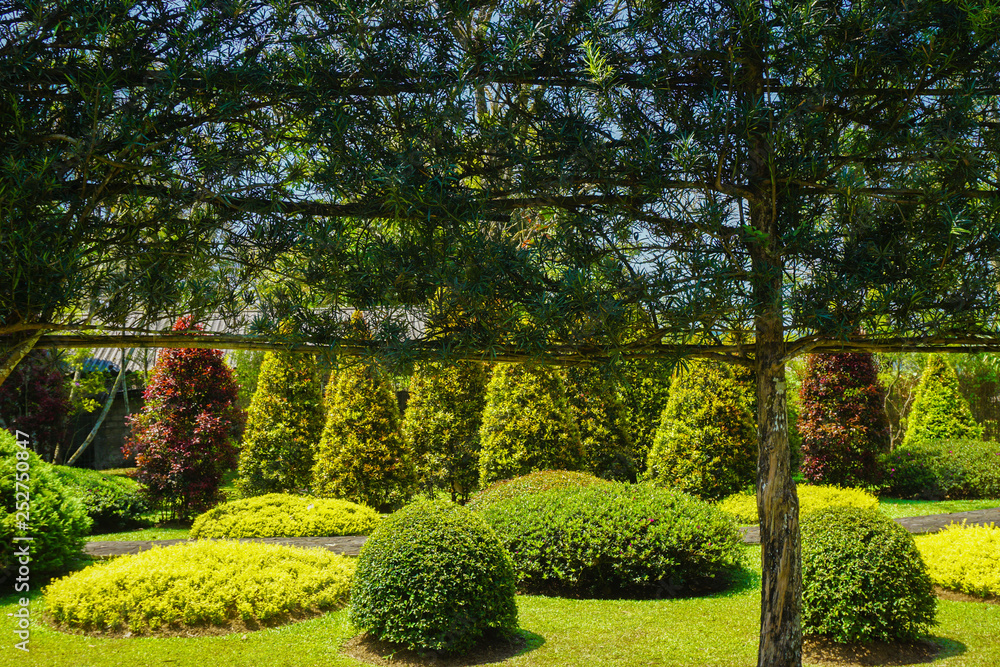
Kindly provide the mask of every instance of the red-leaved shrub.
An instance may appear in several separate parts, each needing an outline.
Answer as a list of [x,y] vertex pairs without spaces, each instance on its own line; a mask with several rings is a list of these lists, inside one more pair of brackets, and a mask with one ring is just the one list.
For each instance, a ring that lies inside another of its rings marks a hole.
[[[135,456],[138,471],[137,480],[146,485],[152,499],[177,518],[185,518],[208,509],[219,500],[219,490],[224,472],[235,465],[237,454],[233,439],[245,421],[245,412],[237,406],[238,387],[219,350],[184,348],[161,350],[144,395],[145,403],[142,413],[129,419],[133,432],[125,446],[126,456]],[[178,331],[196,328],[188,316],[178,320],[173,329]]]
[[0,387],[0,419],[10,432],[18,430],[28,434],[33,447],[43,460],[52,462],[53,455],[65,433],[67,416],[71,408],[62,373],[47,350],[34,350],[21,361]]
[[847,486],[855,486],[877,483],[880,477],[879,456],[889,445],[889,427],[883,404],[885,392],[878,378],[872,355],[868,353],[841,353],[836,354],[810,355],[807,360],[806,376],[800,389],[801,407],[798,426],[802,437],[803,458],[800,470],[809,482]]

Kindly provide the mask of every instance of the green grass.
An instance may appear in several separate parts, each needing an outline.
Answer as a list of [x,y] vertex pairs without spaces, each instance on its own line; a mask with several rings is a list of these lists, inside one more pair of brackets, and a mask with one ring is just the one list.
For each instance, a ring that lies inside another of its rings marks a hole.
[[896,518],[960,512],[984,509],[1000,508],[1000,499],[963,500],[930,501],[918,500],[905,500],[886,498],[879,498],[879,507],[891,518]]
[[[751,548],[749,555],[750,568],[731,591],[696,599],[633,601],[593,601],[525,596],[519,597],[520,626],[530,641],[528,650],[502,664],[512,667],[638,666],[688,666],[749,667],[755,664],[759,613],[759,550]],[[0,665],[75,666],[162,665],[202,667],[210,655],[212,665],[259,667],[364,667],[364,663],[339,655],[339,646],[354,634],[348,625],[346,609],[282,628],[218,637],[155,639],[102,639],[61,633],[37,623],[32,627],[31,652],[27,657],[12,649],[11,616],[16,596],[0,597]],[[1000,663],[1000,605],[940,601],[939,625],[933,632],[934,639],[947,647],[946,655],[929,664],[945,667],[991,667]],[[41,596],[33,591],[31,608],[34,619],[42,612]]]
[[190,531],[190,527],[165,526],[140,529],[124,532],[91,535],[86,538],[87,541],[129,541],[152,540],[183,539],[188,539]]

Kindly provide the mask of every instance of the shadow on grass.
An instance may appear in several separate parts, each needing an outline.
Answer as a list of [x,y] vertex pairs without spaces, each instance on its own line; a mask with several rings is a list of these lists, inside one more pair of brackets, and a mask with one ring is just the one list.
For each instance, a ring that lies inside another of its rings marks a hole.
[[968,648],[961,642],[948,638],[929,636],[921,640],[910,642],[886,642],[876,641],[841,644],[823,638],[815,637],[805,639],[803,646],[803,660],[820,665],[873,666],[898,667],[930,663],[964,654]]
[[470,650],[458,655],[449,655],[434,651],[411,651],[401,645],[379,640],[367,634],[361,634],[347,641],[342,649],[343,653],[365,663],[381,666],[406,667],[468,667],[502,662],[517,656],[524,655],[540,648],[546,642],[542,636],[524,629],[519,628],[508,634],[500,634],[486,637]]

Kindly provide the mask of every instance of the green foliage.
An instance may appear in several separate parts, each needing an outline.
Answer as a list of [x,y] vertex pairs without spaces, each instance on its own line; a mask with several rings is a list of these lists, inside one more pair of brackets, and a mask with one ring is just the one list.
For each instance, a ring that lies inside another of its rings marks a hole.
[[879,380],[871,353],[809,354],[805,376],[800,389],[800,411],[798,429],[802,437],[803,459],[800,468],[806,479],[813,483],[858,486],[876,484],[880,479],[879,455],[888,449],[890,440],[889,424],[884,411],[885,391]]
[[839,507],[825,509],[805,517],[802,522],[803,633],[826,636],[838,642],[914,640],[935,623],[936,600],[926,566],[920,556],[913,539],[904,528],[877,510]]
[[317,446],[323,427],[324,406],[319,376],[315,360],[311,355],[280,352],[267,352],[261,363],[256,390],[251,401],[239,462],[239,476],[237,487],[244,496],[303,489],[309,486]]
[[897,449],[882,458],[885,470],[884,495],[900,498],[917,498],[928,499],[993,498],[1000,497],[1000,442],[956,439],[952,440],[924,440]]
[[968,526],[964,524],[951,524],[938,533],[915,536],[916,545],[928,568],[930,578],[935,585],[973,595],[985,597],[1000,597],[1000,529],[992,524],[988,526]]
[[358,559],[349,615],[351,622],[382,640],[405,644],[410,648],[456,653],[468,649],[489,631],[512,631],[517,625],[514,571],[510,556],[480,517],[459,506],[439,501],[419,500],[398,511],[384,521],[365,543]]
[[690,362],[688,370],[675,378],[647,464],[647,475],[661,485],[672,486],[707,499],[718,499],[742,489],[754,482],[758,455],[757,446],[756,419],[751,411],[754,402],[752,385],[738,377],[730,365],[701,360]]
[[152,509],[140,485],[132,479],[123,475],[109,475],[93,470],[61,466],[53,466],[53,470],[70,491],[80,500],[93,525],[91,532],[95,534],[123,530],[134,527],[148,525],[149,521],[144,515]]
[[[0,514],[0,570],[16,572],[20,564],[13,556],[15,549],[29,544],[30,562],[28,566],[32,574],[50,573],[64,569],[81,553],[91,522],[81,502],[61,480],[51,465],[44,462],[27,447],[21,448],[15,436],[0,428],[0,500],[2,507]],[[14,542],[14,536],[31,536],[32,542]],[[21,521],[28,525],[25,529],[18,528]]]
[[585,457],[578,428],[572,417],[565,395],[565,387],[557,372],[541,367],[531,367],[518,364],[501,364],[496,367],[488,385],[481,429],[480,484],[484,487],[495,481],[514,477],[538,470],[555,469],[579,470],[584,466]]
[[593,597],[663,597],[694,591],[714,583],[715,578],[741,562],[742,542],[731,518],[704,502],[674,489],[661,489],[651,485],[610,482],[586,487],[569,487],[518,495],[485,507],[480,513],[512,555],[517,572],[519,589],[525,592]]
[[341,500],[303,497],[284,494],[268,494],[224,503],[197,517],[191,527],[190,538],[244,538],[366,535],[372,531],[381,519],[372,508]]
[[959,391],[958,380],[954,370],[940,354],[930,354],[920,380],[907,422],[906,432],[902,445],[909,446],[930,440],[949,439],[979,439],[982,434],[982,427],[975,422],[967,402]]
[[347,602],[354,560],[322,549],[305,549],[271,544],[203,541],[154,549],[94,565],[51,583],[45,590],[46,613],[53,622],[66,628],[94,633],[127,631],[139,635],[190,628],[225,627],[235,622],[273,624],[290,621],[303,612],[336,609]]
[[453,501],[466,501],[478,484],[479,472],[479,432],[485,400],[487,373],[482,364],[465,362],[450,366],[428,363],[418,365],[409,385],[409,398],[403,419],[402,430],[408,447],[413,453],[421,487],[430,494],[436,489],[444,489],[451,494]]
[[495,482],[475,495],[466,506],[472,510],[477,511],[507,499],[523,495],[537,493],[551,489],[568,488],[577,488],[602,484],[605,480],[588,473],[560,470],[546,470],[533,472],[523,476]]
[[313,471],[313,491],[318,496],[339,498],[370,506],[382,511],[401,506],[412,496],[416,486],[416,476],[412,456],[402,436],[398,404],[394,392],[377,367],[358,365],[341,369],[334,373],[327,388],[328,413]]
[[602,478],[634,482],[641,464],[627,432],[624,407],[613,384],[600,370],[592,367],[572,367],[564,371],[564,380],[568,405],[571,416],[579,428],[582,446],[586,456],[585,469]]
[[624,427],[629,438],[636,459],[635,463],[639,472],[645,472],[648,453],[652,448],[661,417],[668,401],[673,365],[654,361],[630,361],[624,363],[621,371],[622,379],[618,389],[624,411]]
[[249,410],[253,396],[256,392],[265,352],[257,350],[232,350],[231,354],[233,359],[233,374],[239,386],[238,406],[245,410]]
[[[878,508],[878,498],[867,491],[856,488],[843,488],[825,485],[798,485],[797,492],[799,503],[799,516],[803,517],[831,507]],[[716,505],[719,509],[733,517],[739,525],[755,525],[759,521],[756,493],[741,492],[724,498]]]

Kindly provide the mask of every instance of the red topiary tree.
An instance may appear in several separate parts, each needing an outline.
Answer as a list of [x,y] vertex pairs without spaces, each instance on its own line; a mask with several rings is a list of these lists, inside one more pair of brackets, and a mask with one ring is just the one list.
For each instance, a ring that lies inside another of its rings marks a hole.
[[889,425],[884,410],[885,391],[878,378],[872,355],[868,353],[843,353],[836,354],[810,355],[807,359],[806,373],[800,389],[801,407],[799,418],[803,455],[801,471],[810,482],[854,486],[879,482],[879,454],[889,446]]
[[[245,412],[237,406],[238,389],[230,369],[224,362],[220,350],[184,348],[163,350],[159,355],[144,395],[145,403],[142,413],[129,419],[133,432],[125,447],[126,456],[135,456],[139,471],[136,479],[145,484],[151,496],[176,518],[184,518],[207,509],[217,502],[223,473],[236,464],[237,451],[233,439],[245,421]],[[189,316],[178,320],[173,329],[178,331],[201,328],[193,324]]]

